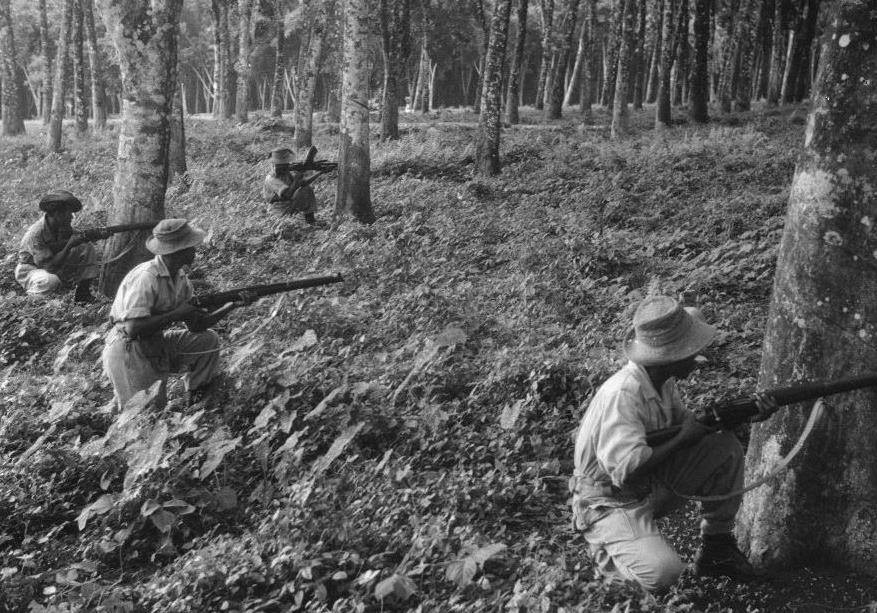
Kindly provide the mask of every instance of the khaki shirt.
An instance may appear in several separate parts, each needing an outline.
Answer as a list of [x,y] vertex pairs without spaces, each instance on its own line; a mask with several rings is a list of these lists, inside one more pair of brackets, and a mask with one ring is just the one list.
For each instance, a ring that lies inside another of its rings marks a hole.
[[171,311],[190,299],[193,295],[193,288],[184,270],[179,271],[173,280],[161,255],[157,255],[151,260],[138,265],[127,274],[118,289],[110,311],[111,322],[115,324],[128,320],[162,314]]
[[[298,171],[294,171],[278,175],[272,172],[266,176],[263,185],[263,198],[269,203],[281,200],[286,200],[291,199],[292,195],[301,185],[304,179],[304,175]],[[291,188],[286,197],[282,195],[287,188]]]
[[644,368],[629,361],[625,366],[604,383],[593,398],[580,424],[575,447],[575,476],[583,479],[590,485],[607,486],[605,493],[610,499],[609,486],[617,493],[619,489],[629,487],[628,479],[633,472],[651,457],[652,449],[646,444],[646,433],[683,422],[685,408],[674,379],[667,380],[660,391],[655,390]]
[[62,242],[66,239],[53,232],[46,222],[45,214],[27,229],[21,240],[15,272],[15,279],[22,284],[30,271],[40,268],[59,252],[61,248],[53,250],[52,246]]

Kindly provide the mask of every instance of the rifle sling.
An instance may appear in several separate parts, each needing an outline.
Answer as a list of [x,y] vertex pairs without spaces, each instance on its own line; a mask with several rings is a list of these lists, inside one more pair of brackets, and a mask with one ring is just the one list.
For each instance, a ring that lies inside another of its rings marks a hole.
[[780,460],[772,470],[762,477],[740,489],[722,495],[700,496],[682,494],[674,489],[662,479],[658,478],[662,485],[667,488],[676,496],[688,500],[703,502],[716,502],[739,496],[756,488],[772,480],[787,470],[791,462],[801,450],[824,412],[823,399],[819,398],[814,405],[807,422],[795,445],[785,457]]

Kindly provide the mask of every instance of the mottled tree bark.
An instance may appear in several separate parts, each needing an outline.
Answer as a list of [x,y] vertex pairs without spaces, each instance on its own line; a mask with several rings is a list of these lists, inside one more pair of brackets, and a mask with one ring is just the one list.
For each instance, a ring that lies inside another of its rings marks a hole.
[[770,65],[767,90],[767,105],[773,107],[779,105],[783,69],[784,49],[784,45],[785,39],[783,27],[783,0],[775,0],[775,6],[773,18],[771,38],[771,52]]
[[38,5],[40,21],[40,49],[43,66],[43,76],[41,86],[41,96],[40,111],[43,124],[48,125],[51,119],[52,90],[53,68],[53,46],[49,34],[47,13],[46,0],[40,0]]
[[224,0],[211,0],[211,13],[213,32],[213,54],[214,58],[213,75],[213,97],[212,112],[214,117],[219,118],[224,117],[224,105],[227,85],[226,80],[228,53],[227,9]]
[[670,79],[674,53],[673,44],[676,5],[681,4],[681,0],[663,0],[662,32],[661,55],[659,63],[659,69],[658,88],[656,98],[656,128],[671,126]]
[[[733,19],[733,29],[728,41],[723,67],[718,89],[718,96],[722,112],[729,113],[732,109],[732,101],[735,97],[735,84],[740,78],[745,79],[748,94],[748,88],[751,83],[751,76],[749,64],[754,21],[760,10],[760,0],[741,0],[740,5]],[[739,72],[734,69],[739,65]]]
[[170,133],[168,182],[169,183],[173,180],[174,176],[182,176],[187,172],[185,128],[182,90],[180,84],[174,94],[172,110],[170,120],[171,129]]
[[752,70],[752,60],[755,43],[754,39],[755,29],[755,20],[761,12],[762,0],[753,0],[747,2],[748,14],[742,15],[740,26],[734,33],[740,36],[739,48],[740,60],[739,71],[736,86],[736,108],[740,111],[749,111],[751,104]]
[[252,38],[252,20],[253,0],[238,0],[238,21],[239,27],[238,36],[238,54],[236,66],[237,78],[237,86],[235,108],[236,121],[240,123],[248,122],[249,102],[249,87],[252,68],[250,61],[250,53]]
[[339,170],[335,206],[335,217],[343,217],[349,214],[362,223],[371,223],[375,220],[370,195],[370,159],[368,93],[369,0],[344,0],[344,29],[342,83],[342,105],[339,129]]
[[597,51],[597,39],[596,0],[585,0],[583,19],[583,28],[587,29],[585,56],[583,68],[580,111],[584,122],[592,121],[592,107],[597,89],[597,68],[598,64]]
[[[839,0],[827,34],[806,134],[804,152],[796,168],[774,284],[759,381],[761,389],[800,381],[838,378],[869,370],[877,357],[877,268],[875,264],[877,201],[864,195],[877,193],[877,95],[877,44],[877,20],[873,15],[873,4],[860,0]],[[877,449],[872,440],[877,427],[877,392],[870,390],[830,397],[827,416],[814,432],[795,463],[778,478],[747,495],[738,518],[738,535],[752,559],[768,565],[821,564],[877,575],[873,556],[877,546]],[[798,438],[808,411],[786,410],[753,427],[747,454],[747,479],[753,479],[770,469]]]
[[610,22],[608,26],[608,39],[606,45],[606,54],[603,86],[601,96],[602,103],[606,106],[613,106],[618,60],[618,49],[620,45],[623,22],[623,14],[624,0],[611,0]]
[[85,134],[88,129],[88,98],[86,92],[84,41],[84,18],[82,0],[74,0],[71,46],[73,73],[74,111],[76,133],[80,135]]
[[709,55],[710,0],[695,0],[694,29],[694,42],[689,104],[691,117],[695,122],[704,123],[709,121],[709,71],[708,67]]
[[381,139],[399,139],[398,121],[400,101],[404,101],[405,68],[411,49],[410,20],[410,0],[380,0],[380,18],[384,67],[384,80],[381,119]]
[[520,93],[523,91],[521,87],[522,75],[524,64],[524,55],[526,40],[528,5],[528,0],[518,0],[516,16],[517,20],[517,33],[513,55],[513,62],[510,70],[508,90],[506,98],[506,117],[509,124],[517,124],[520,120],[519,115]]
[[678,12],[678,19],[674,46],[675,50],[674,70],[675,78],[672,89],[672,104],[678,106],[683,103],[688,86],[688,80],[690,69],[689,24],[690,15],[689,6],[689,0],[681,0]]
[[50,151],[57,152],[61,151],[62,125],[64,114],[64,100],[66,83],[68,78],[68,51],[72,18],[73,0],[65,0],[64,10],[62,14],[55,63],[55,71],[53,79],[53,93],[51,115],[47,144]]
[[547,119],[561,119],[565,85],[564,78],[568,65],[575,36],[575,28],[577,23],[579,0],[568,0],[566,12],[563,25],[562,38],[558,52],[557,63],[553,70],[550,101],[547,115]]
[[490,40],[485,65],[486,73],[483,77],[483,90],[482,94],[483,108],[479,120],[478,134],[476,144],[476,168],[478,173],[484,176],[492,176],[498,174],[501,168],[499,156],[501,104],[503,66],[505,55],[509,21],[511,0],[496,0],[490,25]]
[[94,129],[101,130],[106,127],[107,115],[105,100],[106,96],[105,90],[101,55],[98,47],[94,16],[94,0],[82,0],[83,11],[86,39],[86,46],[89,63],[91,80],[91,102],[93,125]]
[[[484,0],[472,0],[475,18],[479,26],[480,36],[478,44],[479,60],[475,90],[475,98],[473,106],[473,110],[477,114],[481,112],[482,102],[482,93],[485,73],[486,69],[487,51],[490,33],[490,27],[484,5]],[[430,74],[430,62],[427,62],[426,74]],[[426,22],[427,11],[423,10],[424,22]],[[423,113],[427,112],[428,108],[424,103]],[[425,24],[424,31],[428,30]]]
[[544,103],[546,84],[550,70],[552,51],[552,40],[554,9],[554,0],[540,0],[540,10],[542,31],[541,42],[541,55],[540,66],[537,81],[537,86],[536,99],[534,105],[537,110],[542,110],[544,107]]
[[636,17],[638,9],[636,0],[624,0],[624,5],[622,11],[622,30],[620,41],[612,117],[610,132],[611,138],[615,139],[625,135],[628,130],[629,113],[628,106],[628,97],[629,75],[634,43],[634,34],[636,26]]
[[646,71],[645,60],[645,46],[647,15],[647,0],[638,0],[637,33],[630,80],[633,84],[633,108],[640,111],[643,107],[645,81],[642,74]]
[[649,72],[647,92],[646,93],[646,102],[653,103],[656,101],[659,87],[660,62],[662,55],[663,6],[663,0],[655,0],[654,4],[656,16],[655,19],[655,39]]
[[[132,0],[98,0],[101,14],[119,56],[123,94],[118,150],[113,189],[113,205],[109,214],[109,223],[116,224],[156,220],[164,218],[165,191],[167,186],[170,133],[170,119],[173,97],[177,87],[177,52],[179,17],[183,0],[153,0],[149,3]],[[107,242],[105,256],[109,262],[100,283],[103,293],[112,296],[124,275],[135,265],[152,257],[144,245],[145,233],[123,233],[112,236]]]
[[312,145],[313,123],[313,111],[314,95],[320,60],[330,12],[334,4],[334,0],[326,0],[320,2],[314,10],[314,14],[308,30],[307,47],[300,51],[297,73],[295,77],[297,94],[296,105],[294,109],[295,147],[301,149],[307,148]]
[[23,85],[18,67],[18,57],[15,42],[10,0],[0,0],[0,39],[2,39],[2,68],[3,72],[2,87],[2,134],[6,136],[12,136],[25,133],[24,116],[24,110],[22,106],[22,97]]
[[284,80],[286,64],[284,23],[285,19],[284,6],[282,0],[274,0],[274,7],[275,33],[275,63],[272,87],[271,106],[271,116],[276,117],[282,117],[284,94]]

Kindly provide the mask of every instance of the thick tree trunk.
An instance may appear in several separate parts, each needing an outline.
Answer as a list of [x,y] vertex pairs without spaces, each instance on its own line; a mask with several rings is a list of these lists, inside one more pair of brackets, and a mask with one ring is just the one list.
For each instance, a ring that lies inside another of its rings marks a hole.
[[335,213],[338,218],[349,214],[362,223],[371,223],[375,220],[370,195],[370,164],[368,86],[369,71],[368,65],[369,11],[369,0],[344,0],[344,22],[342,106],[339,130],[339,170],[336,195]]
[[[874,341],[877,330],[877,281],[873,249],[877,201],[861,195],[877,192],[877,139],[877,81],[873,77],[877,64],[877,22],[867,1],[839,0],[825,43],[803,153],[796,169],[778,261],[759,381],[761,389],[803,380],[826,380],[869,370],[877,357]],[[877,575],[873,555],[877,547],[877,525],[873,519],[877,500],[877,449],[872,440],[877,427],[877,392],[864,391],[831,397],[827,413],[794,464],[778,478],[747,495],[738,518],[738,535],[752,558],[766,564],[821,564]],[[798,437],[808,412],[791,408],[754,427],[747,453],[747,479],[753,479],[772,468]]]
[[398,119],[400,102],[405,99],[405,69],[411,49],[410,18],[410,0],[380,0],[380,18],[384,67],[384,81],[381,118],[381,139],[399,139]]
[[710,0],[695,0],[693,61],[692,65],[690,93],[690,116],[695,122],[704,123],[709,121],[709,72],[708,68],[710,13]]
[[53,68],[53,46],[49,34],[47,13],[46,0],[39,0],[40,34],[40,49],[43,65],[43,74],[41,86],[41,94],[40,111],[43,124],[48,125],[51,119],[52,90]]
[[487,52],[482,97],[483,107],[479,120],[479,126],[476,147],[476,166],[478,173],[484,176],[491,176],[499,174],[501,168],[499,156],[501,103],[503,67],[506,49],[511,0],[496,0],[490,25],[490,42]]
[[678,106],[682,104],[684,99],[684,93],[687,89],[687,81],[690,69],[689,62],[689,23],[690,13],[688,0],[681,0],[674,44],[675,53],[674,68],[675,79],[671,88],[673,105]]
[[271,106],[271,117],[282,117],[284,94],[284,86],[283,82],[286,68],[285,41],[284,24],[285,18],[284,5],[281,0],[274,0],[275,38],[276,43],[275,52],[275,65],[272,85]]
[[106,96],[103,75],[102,61],[97,41],[94,14],[94,0],[82,0],[86,39],[86,45],[89,62],[91,80],[91,103],[93,124],[94,130],[101,130],[106,127],[107,115],[105,101]]
[[537,84],[536,99],[534,104],[537,110],[542,110],[544,107],[546,84],[550,70],[552,53],[553,48],[552,44],[552,40],[554,9],[554,0],[540,0],[540,9],[542,30],[541,45],[541,58]]
[[681,0],[663,0],[662,34],[661,53],[659,64],[659,70],[658,87],[656,99],[656,128],[671,126],[670,81],[674,51],[673,44],[676,5],[681,4]]
[[773,19],[771,39],[771,54],[767,90],[767,105],[773,107],[779,104],[783,71],[784,45],[785,40],[783,27],[783,0],[775,0],[775,7]]
[[[116,224],[163,219],[164,215],[165,192],[167,185],[172,101],[177,85],[177,53],[179,18],[183,0],[153,0],[148,4],[133,0],[99,0],[100,11],[117,51],[120,62],[123,96],[119,142],[113,190],[113,205],[109,215],[109,223]],[[135,265],[152,257],[144,247],[144,234],[121,233],[108,238],[105,255],[108,262],[101,281],[102,293],[112,296],[124,275]]]
[[73,0],[65,0],[64,9],[61,22],[55,62],[55,71],[53,79],[53,92],[51,118],[48,134],[48,147],[50,151],[57,152],[61,151],[62,125],[64,114],[64,100],[66,83],[68,78],[68,47],[69,47],[73,5]]
[[607,42],[606,53],[603,88],[602,89],[601,100],[605,106],[611,106],[614,101],[614,90],[616,82],[616,78],[618,59],[618,50],[620,45],[623,21],[623,14],[624,0],[611,0],[611,18],[608,27],[609,34]]
[[509,76],[509,84],[506,99],[506,116],[509,124],[516,124],[520,122],[519,113],[520,95],[523,90],[521,83],[524,70],[524,55],[526,40],[528,5],[528,0],[518,0],[517,21],[517,32],[512,65]]
[[252,20],[253,0],[238,0],[239,45],[237,62],[235,67],[237,74],[237,87],[235,109],[236,122],[243,123],[248,122],[249,104],[249,88],[252,69],[250,61],[250,52],[252,37],[252,29],[251,24]]
[[564,23],[561,45],[558,51],[557,63],[552,74],[551,95],[547,115],[547,119],[561,119],[564,92],[565,88],[564,78],[569,60],[575,36],[575,28],[577,23],[579,0],[568,0]]
[[628,130],[629,115],[628,104],[628,91],[630,66],[634,48],[634,33],[636,26],[636,16],[638,12],[637,0],[624,0],[624,6],[622,10],[622,31],[620,39],[617,73],[610,133],[612,140],[624,136]]
[[74,83],[74,112],[76,133],[80,135],[85,134],[88,129],[88,98],[86,92],[84,41],[84,21],[83,0],[74,0],[73,10],[72,39],[72,56]]
[[299,66],[295,79],[297,84],[297,97],[294,112],[295,137],[294,142],[297,149],[306,149],[312,145],[313,125],[313,107],[317,76],[330,12],[334,4],[334,0],[321,1],[309,27],[308,43],[307,48],[300,51]]
[[9,0],[0,0],[0,37],[2,44],[2,135],[11,136],[25,133],[23,99],[23,85],[18,68],[18,57],[15,45],[13,22],[10,4]]

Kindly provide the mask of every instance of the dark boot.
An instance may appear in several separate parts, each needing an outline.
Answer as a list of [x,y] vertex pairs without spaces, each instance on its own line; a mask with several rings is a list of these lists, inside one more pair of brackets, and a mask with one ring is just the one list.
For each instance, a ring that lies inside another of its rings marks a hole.
[[96,299],[91,292],[92,279],[87,279],[79,282],[76,287],[74,295],[74,302],[80,304],[87,304],[95,302]]
[[754,567],[739,549],[733,534],[721,534],[717,535],[704,535],[702,545],[695,556],[694,567],[696,576],[726,576],[739,581],[748,581],[764,577],[764,572]]
[[304,218],[307,223],[312,226],[316,224],[315,214],[308,212],[308,213],[304,213]]

